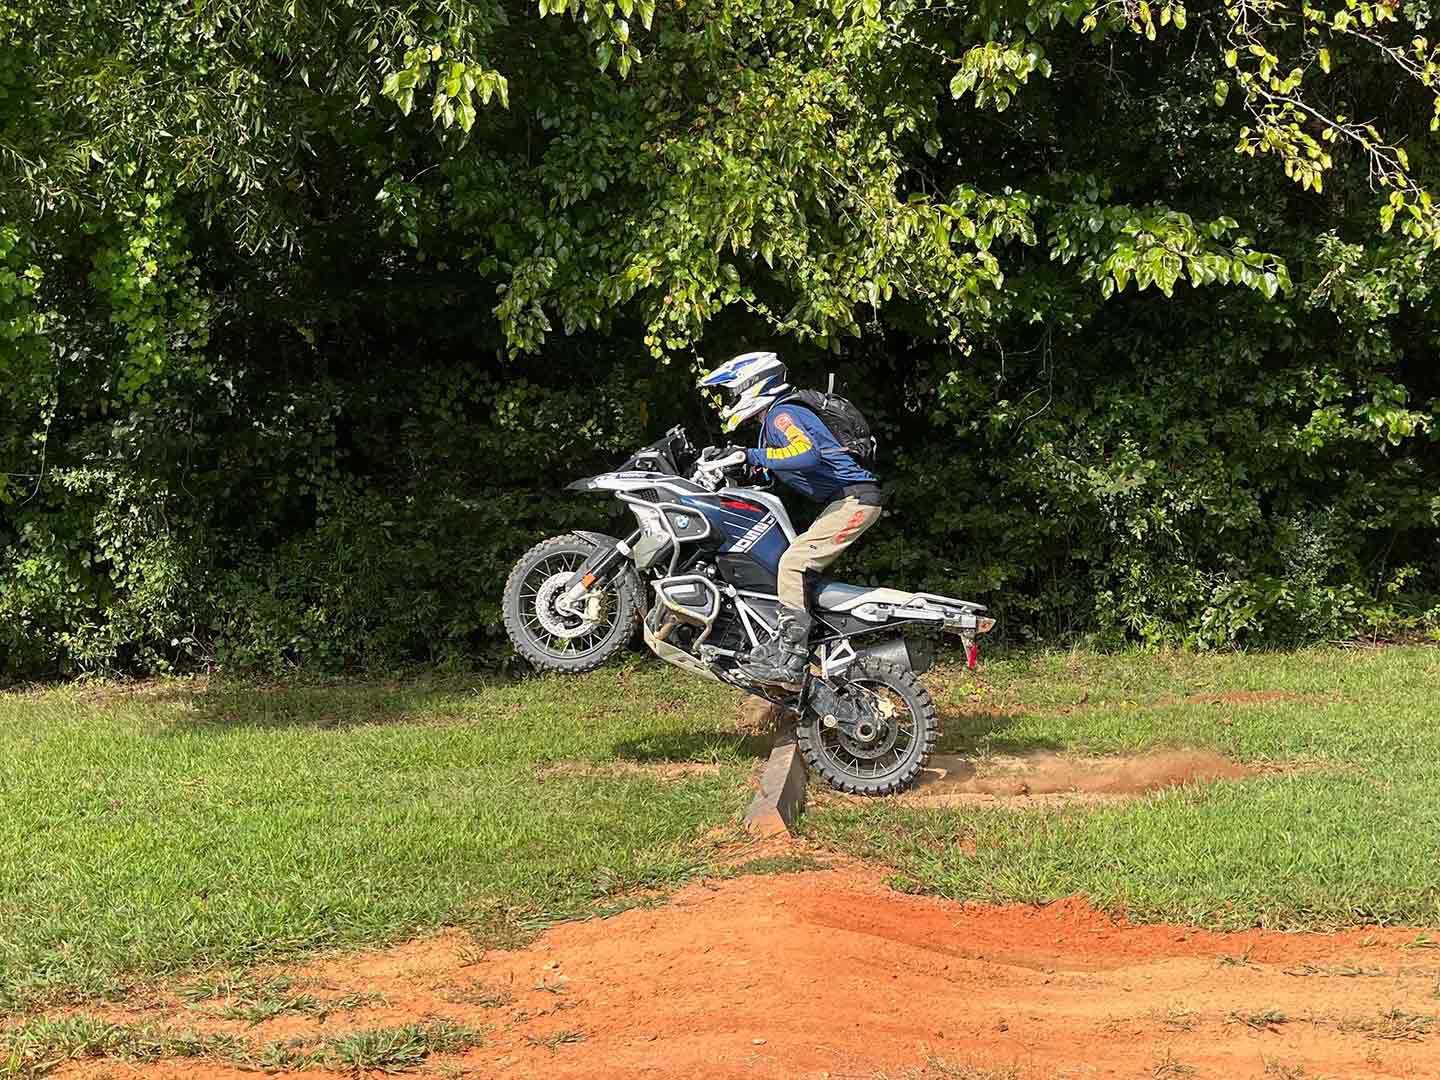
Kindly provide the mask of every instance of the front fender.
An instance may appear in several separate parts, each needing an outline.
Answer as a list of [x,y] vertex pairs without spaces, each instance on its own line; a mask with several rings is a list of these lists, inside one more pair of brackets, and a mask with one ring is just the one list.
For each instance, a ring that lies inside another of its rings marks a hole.
[[597,532],[581,530],[572,530],[573,533],[601,547],[608,548],[616,546],[619,542],[618,538]]

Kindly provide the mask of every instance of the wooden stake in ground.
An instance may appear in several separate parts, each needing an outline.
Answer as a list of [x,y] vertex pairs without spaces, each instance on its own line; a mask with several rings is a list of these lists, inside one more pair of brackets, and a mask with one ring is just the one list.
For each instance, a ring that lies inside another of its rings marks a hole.
[[760,836],[770,836],[790,833],[804,805],[806,777],[804,766],[792,730],[787,727],[777,733],[772,751],[760,777],[759,789],[745,815],[744,824],[751,833]]

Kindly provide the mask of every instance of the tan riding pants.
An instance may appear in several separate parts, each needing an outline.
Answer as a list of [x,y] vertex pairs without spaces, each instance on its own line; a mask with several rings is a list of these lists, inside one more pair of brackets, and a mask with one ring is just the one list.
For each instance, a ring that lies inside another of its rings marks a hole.
[[781,558],[778,569],[777,592],[780,602],[786,607],[802,610],[807,608],[805,593],[805,576],[808,571],[817,573],[830,565],[842,554],[881,516],[881,506],[867,504],[854,497],[843,497],[828,504],[809,528],[795,540]]

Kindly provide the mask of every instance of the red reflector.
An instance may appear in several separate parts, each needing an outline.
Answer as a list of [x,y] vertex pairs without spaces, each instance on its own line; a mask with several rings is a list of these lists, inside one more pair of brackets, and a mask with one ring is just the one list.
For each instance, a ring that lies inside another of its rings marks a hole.
[[967,647],[966,657],[967,667],[971,670],[976,670],[978,662],[978,645],[972,641]]
[[752,512],[760,512],[762,508],[751,503],[743,501],[731,499],[721,499],[721,505],[728,508]]

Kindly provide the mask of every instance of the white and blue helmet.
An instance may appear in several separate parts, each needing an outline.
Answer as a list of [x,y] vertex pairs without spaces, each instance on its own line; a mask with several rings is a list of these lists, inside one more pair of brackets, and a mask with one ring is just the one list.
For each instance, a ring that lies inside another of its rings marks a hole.
[[704,375],[697,384],[702,389],[726,392],[731,395],[729,404],[721,410],[722,428],[729,433],[749,418],[763,412],[790,391],[786,368],[774,352],[749,352],[737,356]]

